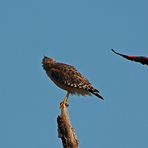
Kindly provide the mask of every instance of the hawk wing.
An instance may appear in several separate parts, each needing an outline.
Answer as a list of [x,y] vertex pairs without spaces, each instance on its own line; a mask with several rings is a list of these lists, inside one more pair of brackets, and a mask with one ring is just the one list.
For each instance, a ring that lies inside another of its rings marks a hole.
[[51,70],[51,75],[53,78],[54,79],[61,83],[72,87],[79,88],[87,89],[87,90],[92,87],[91,83],[83,76],[72,66],[65,64],[61,63],[57,63]]

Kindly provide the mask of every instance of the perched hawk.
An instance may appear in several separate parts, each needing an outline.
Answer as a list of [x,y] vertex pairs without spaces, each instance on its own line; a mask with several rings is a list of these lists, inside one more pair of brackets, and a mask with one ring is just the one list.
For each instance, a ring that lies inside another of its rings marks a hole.
[[66,90],[67,92],[66,98],[68,99],[69,94],[74,95],[72,94],[82,95],[84,96],[93,94],[100,98],[100,99],[104,99],[103,98],[100,94],[98,90],[94,88],[90,82],[83,76],[72,66],[63,63],[59,63],[57,62],[53,59],[46,57],[44,57],[42,61],[43,67],[47,74],[50,78],[56,85],[62,89]]

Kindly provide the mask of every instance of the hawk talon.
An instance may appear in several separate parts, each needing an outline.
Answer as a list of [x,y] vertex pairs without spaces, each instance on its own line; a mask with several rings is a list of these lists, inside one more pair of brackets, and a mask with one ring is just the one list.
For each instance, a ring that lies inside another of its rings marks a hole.
[[63,108],[64,106],[68,107],[69,106],[68,102],[68,98],[66,96],[64,99],[60,104],[60,108]]
[[63,108],[64,106],[68,107],[69,106],[68,102],[69,92],[67,92],[66,97],[65,95],[64,99],[60,104],[60,108]]

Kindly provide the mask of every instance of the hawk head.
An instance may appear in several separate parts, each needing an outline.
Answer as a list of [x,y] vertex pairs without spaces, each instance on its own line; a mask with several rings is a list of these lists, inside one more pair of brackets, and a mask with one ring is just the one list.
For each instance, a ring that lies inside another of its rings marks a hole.
[[56,62],[54,59],[46,57],[45,55],[42,61],[43,67],[45,70],[49,70]]

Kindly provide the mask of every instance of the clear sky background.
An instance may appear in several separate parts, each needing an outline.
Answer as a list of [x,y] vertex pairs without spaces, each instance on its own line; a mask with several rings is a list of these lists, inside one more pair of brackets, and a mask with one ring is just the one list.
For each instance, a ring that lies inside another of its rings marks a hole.
[[41,62],[44,55],[55,58],[59,61],[73,65],[92,82],[95,87],[100,90],[106,101],[99,100],[96,96],[88,97],[71,96],[69,100],[70,102],[69,111],[73,126],[79,139],[81,148],[148,148],[148,102],[148,67],[143,65],[125,60],[112,53],[110,49],[113,48],[122,53],[130,55],[139,55],[148,56],[148,2],[145,0],[126,0],[122,1],[116,0],[77,0],[73,1],[69,0],[23,0],[1,0],[0,3],[0,94],[0,148],[55,148],[62,147],[61,142],[57,135],[57,125],[56,121],[57,117],[60,113],[59,104],[67,93],[56,87],[47,77],[42,68]]

